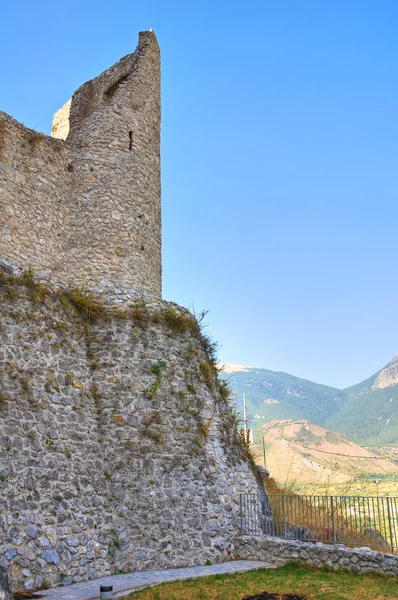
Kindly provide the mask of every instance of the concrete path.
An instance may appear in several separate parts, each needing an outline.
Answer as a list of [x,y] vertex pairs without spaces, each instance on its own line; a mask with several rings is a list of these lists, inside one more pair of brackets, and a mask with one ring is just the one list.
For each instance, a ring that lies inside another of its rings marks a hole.
[[99,596],[100,585],[113,585],[113,594],[114,598],[119,598],[126,595],[131,592],[161,583],[212,575],[240,572],[261,568],[269,568],[273,566],[270,563],[259,561],[237,560],[208,566],[184,568],[153,571],[145,571],[137,572],[121,575],[115,575],[80,583],[39,592],[43,596],[48,600],[97,600]]

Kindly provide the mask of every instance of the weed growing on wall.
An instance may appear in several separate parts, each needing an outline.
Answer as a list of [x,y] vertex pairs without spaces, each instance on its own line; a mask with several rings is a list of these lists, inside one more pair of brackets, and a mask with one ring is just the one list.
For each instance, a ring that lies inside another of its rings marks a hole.
[[151,367],[151,372],[156,375],[156,379],[154,383],[146,390],[146,394],[149,399],[152,399],[160,388],[162,375],[162,370],[165,368],[166,364],[164,361],[160,361]]
[[64,295],[74,307],[80,315],[87,319],[91,319],[92,318],[100,320],[104,319],[107,315],[107,310],[105,305],[101,299],[92,293],[84,291],[82,288],[73,288],[60,291],[60,294]]

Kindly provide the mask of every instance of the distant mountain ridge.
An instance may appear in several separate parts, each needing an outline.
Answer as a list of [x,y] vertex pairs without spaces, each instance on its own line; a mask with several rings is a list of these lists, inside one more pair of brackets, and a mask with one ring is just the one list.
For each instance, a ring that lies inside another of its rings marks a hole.
[[254,428],[273,419],[304,419],[312,423],[340,432],[357,443],[376,446],[381,445],[398,444],[398,353],[388,364],[375,374],[363,382],[342,390],[312,382],[283,372],[277,372],[259,368],[240,365],[227,365],[221,376],[230,380],[232,391],[238,405],[242,405],[242,395],[246,393],[248,410],[253,420],[252,424]]

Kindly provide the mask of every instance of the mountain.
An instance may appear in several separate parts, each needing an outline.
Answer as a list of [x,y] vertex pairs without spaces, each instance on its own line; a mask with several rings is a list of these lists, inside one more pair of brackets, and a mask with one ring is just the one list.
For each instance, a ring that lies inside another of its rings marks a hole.
[[314,383],[283,372],[276,372],[255,367],[245,367],[238,365],[226,365],[221,375],[224,379],[229,379],[233,395],[241,408],[243,392],[246,394],[248,413],[258,427],[262,422],[274,419],[304,419],[314,423],[322,425],[329,418],[338,413],[347,402],[345,394],[339,389]]
[[[273,420],[259,427],[258,433],[266,442],[266,465],[274,478],[282,484],[288,481],[289,485],[296,483],[312,483],[333,485],[351,482],[362,475],[368,474],[384,476],[398,472],[396,465],[388,459],[382,458],[348,440],[341,435],[304,420]],[[258,446],[256,450],[258,455],[257,460],[262,464],[262,447]]]
[[340,432],[357,443],[376,447],[391,444],[398,445],[398,353],[386,366],[365,381],[343,390],[319,384],[282,372],[277,372],[255,367],[247,367],[240,365],[225,365],[222,377],[230,380],[231,388],[239,409],[242,410],[242,395],[246,393],[248,413],[253,428],[273,419],[303,419],[315,424]]
[[398,353],[386,366],[370,378],[358,384],[345,389],[344,393],[347,401],[341,410],[337,412],[326,420],[325,424],[329,427],[341,432],[351,439],[372,446],[377,446],[389,444],[398,444]]

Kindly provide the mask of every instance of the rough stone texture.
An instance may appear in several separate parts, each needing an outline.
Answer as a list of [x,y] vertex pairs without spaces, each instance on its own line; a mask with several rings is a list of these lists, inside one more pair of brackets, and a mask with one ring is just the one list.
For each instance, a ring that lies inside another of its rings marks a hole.
[[137,49],[99,76],[80,87],[69,102],[55,115],[53,134],[61,139],[54,139],[28,129],[4,113],[0,113],[0,257],[18,266],[32,266],[40,277],[58,283],[77,283],[94,290],[112,287],[125,293],[139,292],[159,297],[161,293],[160,137],[160,60],[159,49],[154,32],[141,32]]
[[69,134],[70,127],[69,124],[70,109],[72,100],[71,99],[54,114],[51,135],[54,138],[66,140]]
[[[201,336],[193,332],[178,333],[163,315],[185,314],[182,309],[162,301],[132,305],[128,312],[89,321],[66,300],[65,292],[42,294],[26,279],[26,286],[20,281],[0,284],[0,557],[7,565],[13,588],[40,589],[44,579],[52,585],[77,582],[117,572],[204,564],[208,558],[214,563],[227,559],[233,550],[233,539],[238,529],[239,493],[256,493],[257,484],[234,430],[230,409],[211,370]],[[20,272],[6,267],[8,274]]]
[[260,560],[269,561],[279,565],[292,561],[317,567],[325,567],[335,570],[341,569],[359,573],[366,573],[370,572],[381,573],[393,577],[398,577],[398,555],[373,551],[369,548],[348,548],[341,544],[335,545],[328,545],[321,543],[313,543],[281,539],[269,536],[242,536],[235,539],[235,554],[241,558],[251,560]]
[[12,600],[11,596],[9,592],[9,586],[7,572],[6,567],[0,563],[0,600]]

